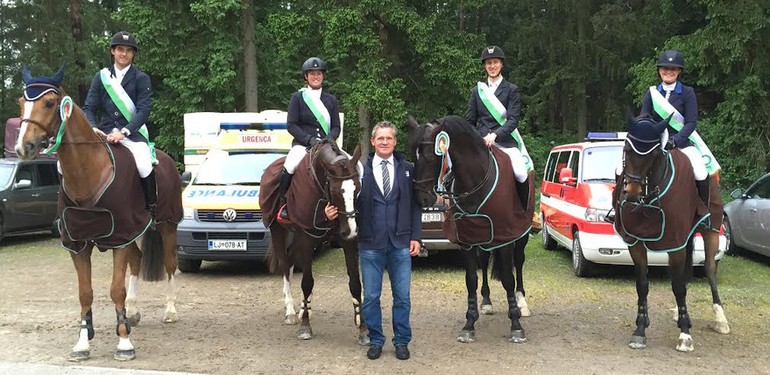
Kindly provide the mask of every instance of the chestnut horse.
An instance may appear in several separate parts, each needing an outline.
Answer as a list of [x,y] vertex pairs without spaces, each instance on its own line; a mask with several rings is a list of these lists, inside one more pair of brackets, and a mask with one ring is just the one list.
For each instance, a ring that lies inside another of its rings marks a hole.
[[[135,358],[135,349],[129,338],[132,325],[137,325],[141,316],[136,308],[138,276],[141,269],[143,280],[155,281],[166,279],[168,284],[164,322],[176,322],[174,274],[176,270],[175,252],[177,223],[181,220],[181,179],[172,160],[164,153],[157,151],[158,209],[155,223],[145,208],[144,197],[133,157],[123,145],[110,145],[94,132],[82,109],[73,103],[60,86],[65,73],[63,65],[53,77],[32,77],[26,65],[23,70],[25,93],[19,100],[21,107],[21,127],[15,149],[20,158],[25,160],[34,159],[45,148],[57,151],[62,177],[62,188],[59,194],[59,214],[62,244],[70,252],[77,274],[81,310],[78,340],[68,359],[76,362],[90,357],[90,341],[94,336],[92,305],[94,297],[91,273],[91,256],[94,245],[102,251],[112,249],[113,267],[110,295],[115,306],[117,318],[116,330],[119,340],[114,358],[118,360],[129,360]],[[126,266],[130,268],[129,284],[126,291]]]

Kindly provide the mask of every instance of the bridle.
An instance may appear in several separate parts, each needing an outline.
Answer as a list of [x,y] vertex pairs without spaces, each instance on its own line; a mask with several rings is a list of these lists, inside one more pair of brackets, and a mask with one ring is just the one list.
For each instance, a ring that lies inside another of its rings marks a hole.
[[[493,166],[494,161],[490,150],[489,152],[488,167],[483,179],[477,184],[465,192],[457,193],[446,188],[450,180],[445,180],[440,182],[445,186],[445,190],[441,190],[438,188],[438,184],[433,185],[433,192],[454,200],[456,205],[466,198],[482,189],[487,183],[491,175],[494,165]],[[433,180],[434,178],[430,177],[428,178],[417,179],[413,182],[416,186]],[[439,179],[444,171],[444,173],[451,170],[445,160],[441,165],[442,171],[439,172]],[[428,141],[421,141],[419,146],[434,145],[434,142]]]
[[[317,149],[311,156],[311,161],[310,166],[311,170],[311,174],[317,186],[323,194],[323,199],[317,203],[320,205],[322,201],[331,202],[331,192],[330,183],[332,180],[341,181],[352,179],[357,177],[358,172],[356,171],[350,173],[346,175],[335,175],[329,172],[328,168],[323,168],[324,172],[324,179],[323,183],[320,181],[316,172],[315,166],[316,158],[320,153]],[[350,218],[355,218],[359,211],[355,208],[355,204],[352,211],[338,211],[338,215],[344,216]],[[342,154],[337,156],[328,163],[333,165],[341,161],[349,161],[347,155]]]
[[[627,150],[624,150],[622,164],[623,162],[623,180],[624,184],[635,183],[639,184],[643,188],[639,198],[640,203],[643,203],[651,197],[657,197],[661,192],[660,182],[668,173],[670,167],[668,163],[663,163],[665,167],[661,170],[654,163],[644,176],[637,174],[631,174],[626,171],[626,157],[625,157]],[[654,189],[650,190],[652,174],[658,171],[660,170],[658,174]],[[658,158],[662,155],[664,155],[664,151],[661,149],[648,154],[651,157]],[[647,155],[639,155],[641,158]],[[633,149],[629,152],[635,152]]]

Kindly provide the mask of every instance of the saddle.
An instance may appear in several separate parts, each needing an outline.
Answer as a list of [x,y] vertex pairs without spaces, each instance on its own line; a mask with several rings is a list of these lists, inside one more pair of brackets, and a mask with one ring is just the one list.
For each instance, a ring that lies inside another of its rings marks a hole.
[[[112,164],[107,169],[103,183],[96,189],[97,195],[93,202],[77,202],[68,195],[63,181],[60,191],[58,203],[59,223],[62,244],[68,250],[77,253],[86,247],[87,242],[91,241],[101,250],[124,247],[134,241],[146,231],[152,223],[152,218],[146,210],[143,192],[133,156],[129,150],[121,145],[109,145]],[[158,196],[157,222],[165,222],[178,223],[182,220],[183,212],[181,205],[181,179],[172,160],[163,152],[157,151],[158,164],[155,168]]]

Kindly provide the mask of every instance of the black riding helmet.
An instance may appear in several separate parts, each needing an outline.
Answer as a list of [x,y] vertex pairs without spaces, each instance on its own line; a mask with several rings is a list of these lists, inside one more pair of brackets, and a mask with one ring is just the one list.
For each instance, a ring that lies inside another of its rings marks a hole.
[[503,51],[500,47],[492,45],[494,46],[489,46],[483,49],[480,56],[480,61],[483,63],[486,59],[493,58],[498,58],[502,60],[506,59]]
[[683,55],[679,51],[673,50],[669,50],[662,52],[656,65],[658,67],[675,67],[684,70],[685,61]]
[[313,70],[320,70],[325,73],[327,68],[326,63],[321,59],[317,57],[310,57],[303,63],[302,68],[303,75],[305,75],[308,71]]
[[138,49],[138,45],[136,39],[134,35],[128,32],[124,31],[119,31],[112,36],[111,41],[110,48],[114,48],[115,46],[122,45],[133,47],[136,52]]

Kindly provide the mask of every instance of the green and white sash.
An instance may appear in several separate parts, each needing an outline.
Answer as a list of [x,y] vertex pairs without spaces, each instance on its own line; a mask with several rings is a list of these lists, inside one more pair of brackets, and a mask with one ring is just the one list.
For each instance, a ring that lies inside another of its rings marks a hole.
[[[130,122],[133,118],[136,112],[136,108],[133,101],[117,79],[110,77],[110,72],[108,68],[104,68],[100,72],[101,81],[106,91],[122,115]],[[150,149],[153,165],[157,164],[154,143],[150,142],[148,130],[146,124],[144,124],[138,129],[138,133],[146,139]]]
[[[684,126],[684,116],[675,109],[657,89],[655,85],[648,88],[651,95],[653,108],[656,114],[665,119],[673,114],[669,122],[670,126],[679,132]],[[721,168],[716,159],[708,147],[696,131],[693,131],[688,138],[700,153],[709,174],[713,174],[719,171]]]
[[310,109],[320,124],[326,135],[326,136],[330,136],[330,120],[331,118],[328,110],[322,102],[319,95],[318,97],[310,95],[309,89],[305,87],[300,89],[301,94],[304,101]]
[[[477,84],[478,93],[481,100],[484,105],[490,113],[501,126],[505,124],[506,121],[507,109],[494,94],[494,91],[489,88],[489,86],[479,81]],[[517,143],[524,160],[528,172],[533,171],[534,170],[534,166],[518,129],[514,129],[511,135]]]

